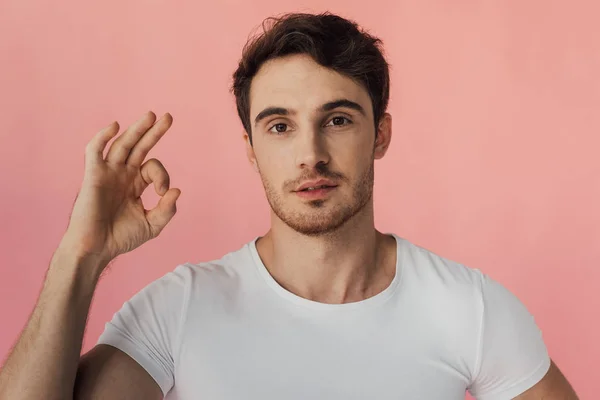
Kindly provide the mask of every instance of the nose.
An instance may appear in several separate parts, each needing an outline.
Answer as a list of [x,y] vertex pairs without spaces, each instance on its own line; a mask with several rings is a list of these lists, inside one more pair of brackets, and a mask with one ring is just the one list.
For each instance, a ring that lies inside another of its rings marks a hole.
[[299,168],[304,169],[310,169],[315,168],[320,164],[328,164],[330,160],[330,156],[327,145],[326,138],[322,133],[318,127],[307,129],[298,135],[297,136],[294,144],[295,148],[296,163]]

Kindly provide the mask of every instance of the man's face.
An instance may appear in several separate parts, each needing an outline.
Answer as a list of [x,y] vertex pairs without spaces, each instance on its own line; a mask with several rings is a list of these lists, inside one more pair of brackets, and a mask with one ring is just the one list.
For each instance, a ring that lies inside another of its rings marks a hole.
[[380,126],[377,141],[370,97],[363,87],[349,78],[322,66],[306,55],[294,55],[271,60],[264,64],[253,79],[250,92],[250,111],[253,147],[247,142],[248,156],[259,172],[271,207],[275,215],[294,230],[306,235],[318,235],[334,231],[362,210],[372,199],[374,173],[374,159],[384,155],[390,140],[390,116],[386,114]]

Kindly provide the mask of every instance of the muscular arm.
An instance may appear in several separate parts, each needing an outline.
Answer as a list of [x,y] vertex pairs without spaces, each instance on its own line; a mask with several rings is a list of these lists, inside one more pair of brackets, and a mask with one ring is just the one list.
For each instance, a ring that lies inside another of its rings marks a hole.
[[542,380],[528,390],[515,398],[514,400],[579,400],[575,392],[565,377],[553,361],[548,371]]
[[120,350],[108,345],[100,344],[84,355],[80,362],[75,383],[74,399],[111,399],[115,400],[126,399],[163,399],[160,387],[138,363]]
[[77,372],[85,327],[90,305],[102,266],[100,262],[88,258],[76,257],[69,247],[59,247],[52,259],[41,294],[26,326],[0,372],[0,398],[14,400],[37,399],[72,399],[77,375],[77,398],[162,398],[162,393],[150,376],[138,365],[121,351],[100,346],[83,357],[79,373]]

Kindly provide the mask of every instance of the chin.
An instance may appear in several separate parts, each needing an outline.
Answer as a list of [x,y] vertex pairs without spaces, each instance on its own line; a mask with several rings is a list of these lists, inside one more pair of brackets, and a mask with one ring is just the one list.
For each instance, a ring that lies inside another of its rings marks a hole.
[[362,210],[368,202],[370,195],[370,191],[362,189],[363,190],[357,190],[355,196],[343,196],[343,193],[339,193],[334,197],[330,196],[321,199],[307,200],[289,199],[282,195],[275,194],[275,191],[267,190],[267,199],[271,207],[273,213],[285,224],[295,231],[307,236],[316,236],[329,235],[337,231]]
[[306,236],[311,236],[315,237],[330,234],[338,230],[343,224],[335,223],[316,223],[311,224],[305,223],[295,223],[295,221],[284,221],[288,226],[297,232]]
[[[358,212],[351,207],[329,203],[325,200],[315,200],[305,204],[304,211],[295,210],[292,212],[281,212],[281,210],[274,210],[277,216],[288,226],[299,233],[309,236],[319,236],[333,233],[340,228]],[[330,208],[327,204],[331,204]],[[306,209],[308,205],[309,210]]]

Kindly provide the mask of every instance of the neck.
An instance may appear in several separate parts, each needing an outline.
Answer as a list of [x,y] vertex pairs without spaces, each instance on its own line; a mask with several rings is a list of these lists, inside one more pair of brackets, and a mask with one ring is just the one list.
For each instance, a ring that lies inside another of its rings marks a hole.
[[374,228],[373,208],[371,203],[334,232],[318,236],[306,236],[295,231],[277,218],[273,216],[271,228],[257,243],[257,249],[262,260],[271,275],[282,287],[299,296],[322,303],[337,304],[359,301],[371,297],[385,289],[394,277],[396,261],[396,243],[393,237],[382,234]]

